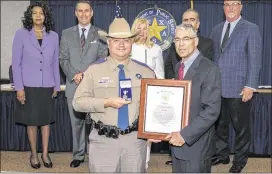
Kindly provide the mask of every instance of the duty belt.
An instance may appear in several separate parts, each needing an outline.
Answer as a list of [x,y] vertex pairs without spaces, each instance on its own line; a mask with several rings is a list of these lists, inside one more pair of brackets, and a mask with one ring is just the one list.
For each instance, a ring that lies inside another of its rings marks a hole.
[[137,131],[138,129],[138,119],[136,119],[132,124],[132,126],[128,126],[125,130],[122,130],[116,126],[108,125],[103,124],[103,122],[99,121],[97,123],[94,121],[92,121],[92,125],[97,131],[99,136],[100,135],[104,135],[109,138],[112,138],[117,139],[121,133],[121,135],[123,135],[128,134],[134,131]]

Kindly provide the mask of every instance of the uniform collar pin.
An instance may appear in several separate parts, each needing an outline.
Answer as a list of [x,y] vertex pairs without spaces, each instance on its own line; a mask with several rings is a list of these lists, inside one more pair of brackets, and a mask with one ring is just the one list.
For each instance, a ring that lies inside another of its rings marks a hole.
[[143,78],[142,77],[142,75],[140,74],[136,74],[136,77],[139,79]]

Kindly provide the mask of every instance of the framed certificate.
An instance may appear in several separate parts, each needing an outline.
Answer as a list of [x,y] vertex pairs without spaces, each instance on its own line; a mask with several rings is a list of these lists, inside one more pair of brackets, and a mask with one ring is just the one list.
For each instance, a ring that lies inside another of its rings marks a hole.
[[183,128],[188,125],[189,114],[191,98],[191,81],[184,80],[182,81],[178,80],[150,79],[142,79],[141,82],[140,110],[138,125],[138,138],[150,139],[165,140],[165,137],[170,133],[179,131]]

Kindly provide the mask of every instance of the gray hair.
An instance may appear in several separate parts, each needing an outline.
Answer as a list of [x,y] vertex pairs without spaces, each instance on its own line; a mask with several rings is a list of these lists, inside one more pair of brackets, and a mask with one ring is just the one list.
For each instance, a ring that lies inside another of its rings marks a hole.
[[189,31],[193,37],[197,37],[197,32],[196,32],[191,24],[181,24],[176,27],[176,31],[179,29],[185,31]]

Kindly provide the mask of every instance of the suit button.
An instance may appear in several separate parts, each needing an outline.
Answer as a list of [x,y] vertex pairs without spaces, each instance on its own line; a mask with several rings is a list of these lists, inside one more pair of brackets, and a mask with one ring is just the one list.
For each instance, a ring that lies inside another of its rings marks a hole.
[[42,71],[42,69],[39,70]]
[[42,52],[39,53],[42,54]]
[[39,62],[42,63],[42,61]]

